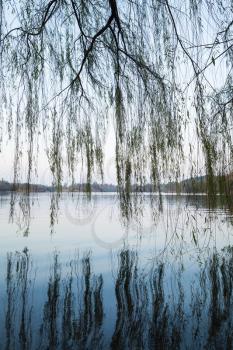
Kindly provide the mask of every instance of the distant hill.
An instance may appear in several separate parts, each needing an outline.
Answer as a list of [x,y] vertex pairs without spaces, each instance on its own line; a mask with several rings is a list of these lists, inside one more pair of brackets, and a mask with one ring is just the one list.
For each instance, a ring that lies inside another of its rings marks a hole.
[[[225,176],[215,176],[210,179],[206,176],[200,176],[183,180],[179,182],[169,182],[165,184],[160,184],[160,191],[167,193],[206,193],[210,190],[211,193],[219,193],[223,192],[228,193],[233,193],[233,174]],[[0,192],[8,192],[12,191],[23,192],[29,189],[30,192],[54,192],[55,188],[52,186],[48,186],[37,184],[33,184],[29,185],[25,183],[21,184],[13,184],[3,180],[0,183]],[[119,186],[111,184],[99,184],[95,182],[89,186],[88,184],[75,184],[71,186],[64,186],[63,191],[81,192],[85,192],[89,189],[93,192],[117,192]],[[144,186],[139,188],[133,185],[131,188],[132,192],[152,192],[153,188],[151,184],[145,184]]]
[[233,193],[233,174],[222,176],[214,176],[209,178],[208,176],[199,176],[192,178],[186,179],[179,182],[170,182],[166,184],[161,185],[161,192],[195,193],[229,193],[229,194]]

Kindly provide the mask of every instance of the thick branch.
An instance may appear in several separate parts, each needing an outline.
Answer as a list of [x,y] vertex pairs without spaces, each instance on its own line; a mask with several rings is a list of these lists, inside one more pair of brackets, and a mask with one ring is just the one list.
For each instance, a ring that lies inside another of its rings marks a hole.
[[105,25],[94,35],[88,48],[85,53],[85,54],[81,63],[81,65],[76,77],[73,80],[70,85],[72,85],[74,82],[80,78],[80,75],[87,60],[89,55],[92,50],[97,39],[110,27],[111,23],[112,22],[114,18],[112,14],[111,15]]

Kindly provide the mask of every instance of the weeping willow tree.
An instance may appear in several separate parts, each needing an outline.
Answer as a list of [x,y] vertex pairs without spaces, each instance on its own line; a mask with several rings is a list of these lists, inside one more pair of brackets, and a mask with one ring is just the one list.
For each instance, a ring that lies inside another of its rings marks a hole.
[[[14,182],[18,181],[21,168],[23,150],[27,151],[27,180],[29,184],[36,168],[41,134],[45,139],[47,155],[56,188],[61,189],[65,165],[68,167],[70,180],[75,183],[77,171],[83,169],[89,189],[94,173],[98,173],[103,180],[104,148],[107,125],[113,122],[115,135],[115,154],[116,174],[122,205],[128,202],[133,183],[139,191],[149,181],[153,186],[153,190],[159,190],[161,181],[171,178],[179,180],[185,166],[193,174],[198,173],[198,167],[203,167],[203,173],[207,174],[209,194],[214,192],[214,175],[229,176],[232,170],[232,136],[233,96],[232,92],[233,36],[233,4],[231,0],[174,0],[95,0],[91,1],[77,0],[19,0],[1,0],[0,27],[0,55],[1,63],[0,76],[1,92],[0,139],[7,134],[15,140]],[[187,136],[187,128],[191,128],[196,141],[196,146]],[[223,183],[223,191],[229,191]]]

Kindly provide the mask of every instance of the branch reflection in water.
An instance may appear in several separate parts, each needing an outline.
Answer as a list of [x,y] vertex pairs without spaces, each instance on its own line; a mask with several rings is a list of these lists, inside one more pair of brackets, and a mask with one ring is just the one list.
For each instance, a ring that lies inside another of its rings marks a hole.
[[[93,273],[92,253],[87,251],[81,259],[77,254],[70,262],[62,263],[60,254],[54,252],[48,281],[40,288],[37,280],[40,270],[34,266],[30,253],[26,248],[21,252],[7,254],[7,267],[5,285],[6,298],[3,306],[5,322],[5,333],[1,340],[1,348],[10,349],[182,349],[186,348],[195,349],[209,348],[214,349],[231,349],[233,344],[233,316],[232,312],[233,300],[232,290],[233,278],[233,250],[230,246],[215,252],[199,264],[198,271],[188,280],[181,262],[172,267],[167,260],[153,261],[148,268],[140,268],[138,251],[126,248],[118,252],[117,274],[112,279],[113,302],[112,315],[108,313],[109,300],[106,300],[105,281],[108,275]],[[106,322],[106,318],[112,322],[111,332]]]

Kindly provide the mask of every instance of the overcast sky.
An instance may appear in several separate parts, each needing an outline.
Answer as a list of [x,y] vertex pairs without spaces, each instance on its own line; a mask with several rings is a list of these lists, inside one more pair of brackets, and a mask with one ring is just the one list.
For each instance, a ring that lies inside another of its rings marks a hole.
[[[106,135],[106,143],[104,151],[105,155],[104,170],[104,179],[105,183],[116,183],[115,168],[115,137],[113,127],[111,124],[108,128]],[[11,182],[13,179],[14,157],[15,149],[14,140],[8,140],[7,137],[3,137],[2,150],[0,154],[0,179],[4,179]],[[38,176],[34,176],[32,180],[37,183],[44,184],[50,184],[52,180],[51,174],[47,157],[45,150],[45,143],[43,142],[43,138],[41,138],[40,145],[40,149],[38,157],[38,169],[37,167]],[[21,181],[26,181],[27,175],[27,163],[26,152],[27,151],[23,150],[24,155],[22,159],[22,176]],[[93,180],[101,182],[98,176],[94,176]],[[84,172],[80,181],[85,181],[85,175]],[[66,176],[64,172],[64,184]],[[66,159],[64,157],[64,163],[66,163]]]

